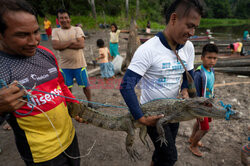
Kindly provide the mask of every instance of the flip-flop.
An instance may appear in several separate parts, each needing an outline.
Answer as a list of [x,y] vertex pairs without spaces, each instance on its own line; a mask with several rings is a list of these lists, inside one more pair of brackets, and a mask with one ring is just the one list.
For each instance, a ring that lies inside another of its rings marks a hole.
[[[200,147],[203,147],[204,146],[200,140],[198,143],[199,148]],[[189,138],[188,142],[191,144],[192,144],[192,142]]]
[[190,146],[189,149],[192,153],[193,154],[198,157],[202,157],[204,155],[200,152],[201,153],[194,152],[192,148]]

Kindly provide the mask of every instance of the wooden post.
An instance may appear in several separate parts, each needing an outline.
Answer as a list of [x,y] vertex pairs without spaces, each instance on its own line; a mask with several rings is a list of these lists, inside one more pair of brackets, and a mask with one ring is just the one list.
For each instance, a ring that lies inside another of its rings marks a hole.
[[128,43],[127,48],[126,57],[124,61],[122,66],[122,70],[125,71],[130,63],[131,60],[136,50],[140,45],[140,39],[138,35],[138,31],[136,21],[133,19],[131,19],[130,27],[129,32]]

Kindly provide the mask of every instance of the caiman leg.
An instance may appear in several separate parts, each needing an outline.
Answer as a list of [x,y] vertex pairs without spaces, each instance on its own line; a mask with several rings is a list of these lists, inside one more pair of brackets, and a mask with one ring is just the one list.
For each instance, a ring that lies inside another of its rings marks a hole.
[[143,125],[140,127],[139,137],[143,144],[146,146],[149,151],[150,151],[150,147],[148,142],[146,138],[147,134],[147,127]]
[[161,143],[160,147],[161,145],[162,147],[163,142],[167,147],[167,143],[168,143],[165,137],[165,132],[163,126],[163,124],[167,124],[169,120],[170,121],[173,117],[174,118],[175,115],[171,115],[173,116],[167,116],[162,118],[157,121],[156,126],[157,131],[159,136],[157,139],[157,141],[160,141]]
[[133,148],[133,144],[135,139],[135,130],[133,126],[131,121],[127,121],[127,129],[126,133],[127,131],[126,144],[126,149],[128,153],[133,161],[140,160],[141,160],[141,158],[139,154],[136,150],[136,149]]

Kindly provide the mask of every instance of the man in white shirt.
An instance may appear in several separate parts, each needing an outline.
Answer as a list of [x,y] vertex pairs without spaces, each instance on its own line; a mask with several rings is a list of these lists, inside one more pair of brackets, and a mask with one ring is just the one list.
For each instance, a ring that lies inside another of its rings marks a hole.
[[[141,123],[147,126],[148,133],[155,147],[155,150],[152,159],[151,166],[173,166],[177,159],[177,150],[175,145],[175,141],[179,126],[179,123],[166,124],[164,127],[165,133],[165,137],[168,143],[167,145],[157,142],[158,134],[155,125],[158,119],[164,116],[160,115],[145,117],[141,110],[135,93],[134,88],[139,81],[141,81],[141,95],[140,100],[141,104],[145,103],[158,98],[176,98],[178,95],[182,77],[183,76],[182,92],[181,92],[184,98],[188,98],[187,87],[187,81],[186,76],[184,73],[184,69],[173,51],[177,51],[184,64],[191,75],[193,74],[194,62],[194,48],[192,43],[187,39],[194,35],[195,30],[199,25],[202,13],[202,7],[200,4],[199,0],[175,0],[166,12],[166,23],[167,25],[163,32],[159,32],[157,35],[146,42],[137,49],[126,72],[121,85],[121,93],[133,116],[137,120]],[[172,50],[173,47],[176,50]]]

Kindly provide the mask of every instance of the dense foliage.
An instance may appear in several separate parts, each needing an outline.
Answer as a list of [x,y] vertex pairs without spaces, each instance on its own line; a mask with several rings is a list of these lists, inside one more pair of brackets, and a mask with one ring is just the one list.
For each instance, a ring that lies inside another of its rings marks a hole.
[[[205,10],[204,17],[209,18],[241,18],[250,19],[250,0],[203,0]],[[41,17],[47,14],[51,15],[55,15],[58,8],[64,8],[68,9],[71,13],[73,15],[91,16],[92,14],[90,0],[52,0],[28,0],[36,9],[38,13]],[[169,5],[173,0],[140,0],[139,11],[140,9],[139,16],[140,19],[149,19],[149,20],[161,22],[165,12]],[[95,4],[97,16],[109,15],[110,16],[125,16],[126,4],[125,6],[126,0],[95,0]],[[134,17],[136,8],[136,0],[128,0],[129,4],[129,15]]]

